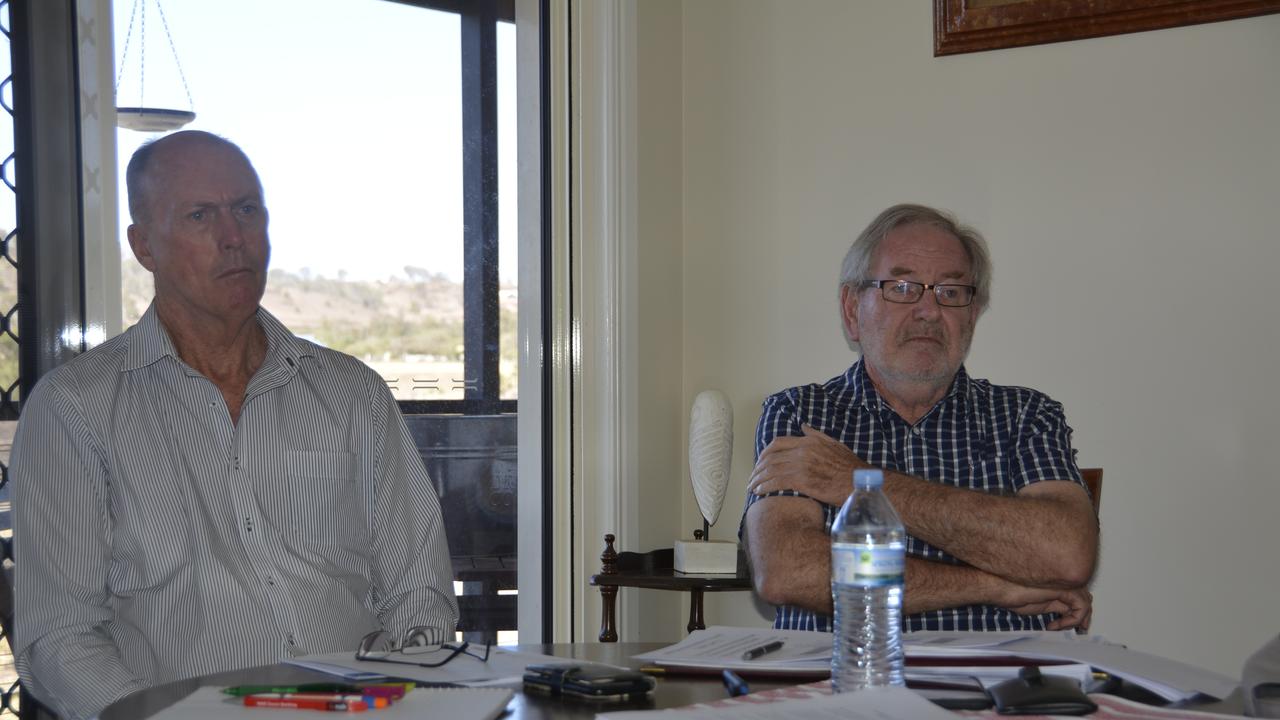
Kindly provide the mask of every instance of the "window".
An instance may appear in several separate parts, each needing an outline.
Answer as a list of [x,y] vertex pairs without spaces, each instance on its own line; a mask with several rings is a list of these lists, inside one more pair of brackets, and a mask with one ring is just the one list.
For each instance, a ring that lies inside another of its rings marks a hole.
[[[378,0],[230,0],[214,3],[191,0],[118,0],[115,7],[118,104],[194,109],[198,118],[189,127],[221,133],[244,147],[262,175],[271,212],[272,268],[264,305],[296,333],[360,358],[382,374],[407,412],[513,412],[516,395],[516,326],[514,25],[491,18],[487,36],[479,27],[483,19],[426,3],[405,4]],[[150,276],[133,259],[123,235],[129,216],[121,193],[120,224],[124,326],[137,321],[151,297]],[[118,137],[120,188],[129,155],[152,135],[122,129]],[[238,53],[225,53],[227,37],[237,37]],[[307,16],[305,32],[294,29],[300,16]],[[472,11],[490,3],[466,3]]]

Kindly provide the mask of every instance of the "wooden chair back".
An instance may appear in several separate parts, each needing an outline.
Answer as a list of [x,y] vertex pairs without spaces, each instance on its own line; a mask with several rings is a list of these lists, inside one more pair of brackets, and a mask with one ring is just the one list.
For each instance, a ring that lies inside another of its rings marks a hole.
[[1103,468],[1080,468],[1082,478],[1089,491],[1094,509],[1096,515],[1100,507],[1100,499],[1102,486],[1103,472]]

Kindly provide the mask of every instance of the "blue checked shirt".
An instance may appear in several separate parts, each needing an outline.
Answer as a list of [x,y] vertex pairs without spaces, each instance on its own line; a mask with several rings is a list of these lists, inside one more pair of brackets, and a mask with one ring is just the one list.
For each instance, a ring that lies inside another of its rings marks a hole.
[[[985,380],[970,378],[962,367],[945,397],[915,425],[908,424],[880,397],[859,361],[843,374],[824,383],[790,388],[766,398],[756,432],[756,458],[776,436],[800,436],[805,423],[841,442],[869,464],[948,485],[996,494],[1011,494],[1032,483],[1047,480],[1071,480],[1083,486],[1071,445],[1071,428],[1066,424],[1061,404],[1036,391],[1025,388],[994,385]],[[905,630],[1043,630],[1056,615],[1023,616],[995,606],[975,605],[930,611],[905,617]],[[777,607],[775,628],[831,631],[830,618],[793,606]],[[914,537],[907,536],[907,556],[958,564],[957,558]],[[825,530],[829,533],[839,508],[822,503]],[[746,507],[769,495],[804,496],[799,492],[784,490],[761,496],[748,494]]]

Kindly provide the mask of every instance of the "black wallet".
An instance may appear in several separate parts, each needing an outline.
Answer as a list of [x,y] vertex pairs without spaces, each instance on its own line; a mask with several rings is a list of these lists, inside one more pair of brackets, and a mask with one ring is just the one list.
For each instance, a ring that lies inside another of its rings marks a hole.
[[991,686],[987,690],[999,714],[1014,715],[1084,715],[1097,710],[1097,705],[1091,701],[1077,682],[1065,677],[1042,675],[1038,667],[1030,666],[1022,669],[1017,678],[1006,680]]

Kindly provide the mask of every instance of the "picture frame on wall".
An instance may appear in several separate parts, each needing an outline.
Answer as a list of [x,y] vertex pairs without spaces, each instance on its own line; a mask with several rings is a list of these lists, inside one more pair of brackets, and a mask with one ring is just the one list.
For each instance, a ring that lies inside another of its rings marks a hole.
[[983,51],[1142,31],[1234,19],[1280,12],[1280,0],[934,0],[934,56]]

